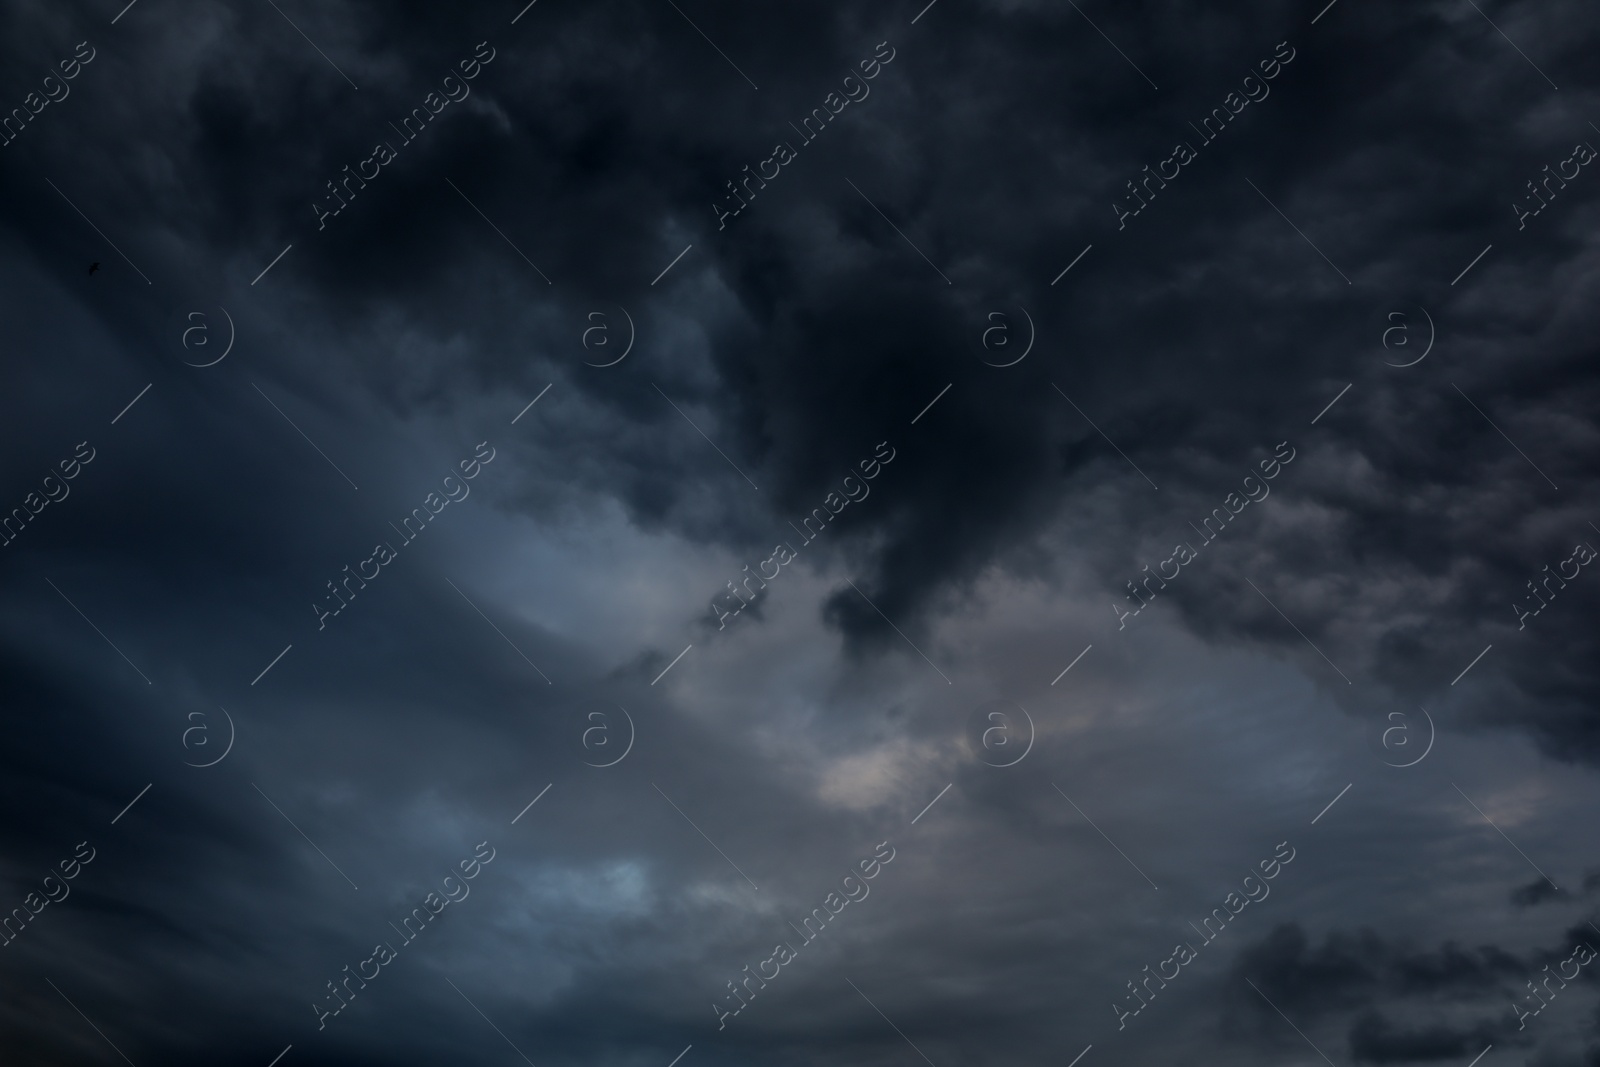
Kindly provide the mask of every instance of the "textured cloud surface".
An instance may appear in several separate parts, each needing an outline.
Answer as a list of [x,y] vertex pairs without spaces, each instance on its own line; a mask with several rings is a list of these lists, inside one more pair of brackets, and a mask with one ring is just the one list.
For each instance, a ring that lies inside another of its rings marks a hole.
[[1188,4],[939,0],[835,7],[661,0],[479,4],[27,0],[0,11],[0,257],[7,352],[0,465],[0,684],[6,697],[0,781],[0,1056],[14,1064],[807,1064],[1164,1063],[1600,1065],[1600,869],[1589,828],[1600,814],[1596,282],[1600,277],[1600,10],[1576,0]]

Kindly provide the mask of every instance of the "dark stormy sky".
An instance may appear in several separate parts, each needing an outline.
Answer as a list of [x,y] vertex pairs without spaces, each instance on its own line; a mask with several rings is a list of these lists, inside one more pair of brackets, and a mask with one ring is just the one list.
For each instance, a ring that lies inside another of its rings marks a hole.
[[1600,1065],[1600,659],[1596,655],[1600,278],[1600,8],[1580,0],[917,1],[843,5],[644,0],[426,4],[409,0],[11,0],[0,12],[0,311],[5,347],[0,444],[0,814],[0,1061],[29,1065],[867,1065]]

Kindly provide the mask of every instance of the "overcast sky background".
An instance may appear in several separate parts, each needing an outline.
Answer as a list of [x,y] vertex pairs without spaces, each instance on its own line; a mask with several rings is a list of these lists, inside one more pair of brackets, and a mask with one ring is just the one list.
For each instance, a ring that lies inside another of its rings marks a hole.
[[[0,510],[41,508],[0,551],[1,911],[19,907],[85,841],[95,858],[0,951],[0,1056],[15,1064],[346,1064],[729,1065],[1231,1064],[1600,1067],[1600,967],[1588,966],[1534,1017],[1527,984],[1600,937],[1600,679],[1592,566],[1518,629],[1534,581],[1600,538],[1596,435],[1600,177],[1575,146],[1600,146],[1600,8],[1577,0],[1231,2],[947,0],[824,6],[677,0],[446,4],[348,0],[17,0],[0,10],[0,109],[56,94],[0,152],[0,311],[7,351],[0,401]],[[413,944],[393,928],[484,841],[495,857]],[[1295,857],[1211,944],[1193,929],[1279,847]],[[810,944],[793,929],[879,847],[895,857]],[[476,450],[495,456],[412,544],[394,528]],[[410,144],[393,129],[473,53],[494,57]],[[1210,544],[1193,528],[1274,453],[1294,457]],[[793,128],[873,56],[893,56],[811,144]],[[812,544],[795,529],[873,455],[893,457]],[[319,630],[327,586],[381,543],[397,557]],[[383,141],[397,156],[320,230],[316,204]],[[719,230],[730,182],[782,144],[796,157]],[[1183,543],[1198,555],[1135,617],[1127,586]],[[800,951],[736,1017],[727,987],[786,941]],[[1199,953],[1136,1017],[1128,986],[1186,941]],[[398,955],[336,1016],[327,986],[387,941]],[[797,555],[737,617],[726,588],[782,544]],[[1184,142],[1197,153],[1136,217],[1127,186]],[[1194,126],[1244,87],[1258,96],[1211,142]],[[1545,167],[1579,173],[1520,224]],[[75,54],[93,56],[66,85],[44,78]],[[65,484],[45,475],[94,450]]]

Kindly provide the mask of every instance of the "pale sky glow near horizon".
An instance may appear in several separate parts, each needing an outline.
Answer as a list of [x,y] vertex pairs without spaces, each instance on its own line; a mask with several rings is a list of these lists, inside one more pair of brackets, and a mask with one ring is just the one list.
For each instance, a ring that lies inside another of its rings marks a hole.
[[1600,1067],[1600,715],[1596,329],[1600,10],[1572,0],[1189,4],[963,0],[817,7],[694,0],[401,2],[17,1],[0,12],[0,317],[8,347],[0,406],[0,694],[0,1063],[15,1064],[932,1067],[1224,1064],[1246,1067]]

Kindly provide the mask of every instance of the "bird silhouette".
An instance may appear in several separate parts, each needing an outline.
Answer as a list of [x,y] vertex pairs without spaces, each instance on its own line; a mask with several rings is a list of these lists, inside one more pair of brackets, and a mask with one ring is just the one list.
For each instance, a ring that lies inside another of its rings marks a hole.
[[100,267],[100,263],[96,261],[89,266],[88,273],[92,275],[97,272]]

